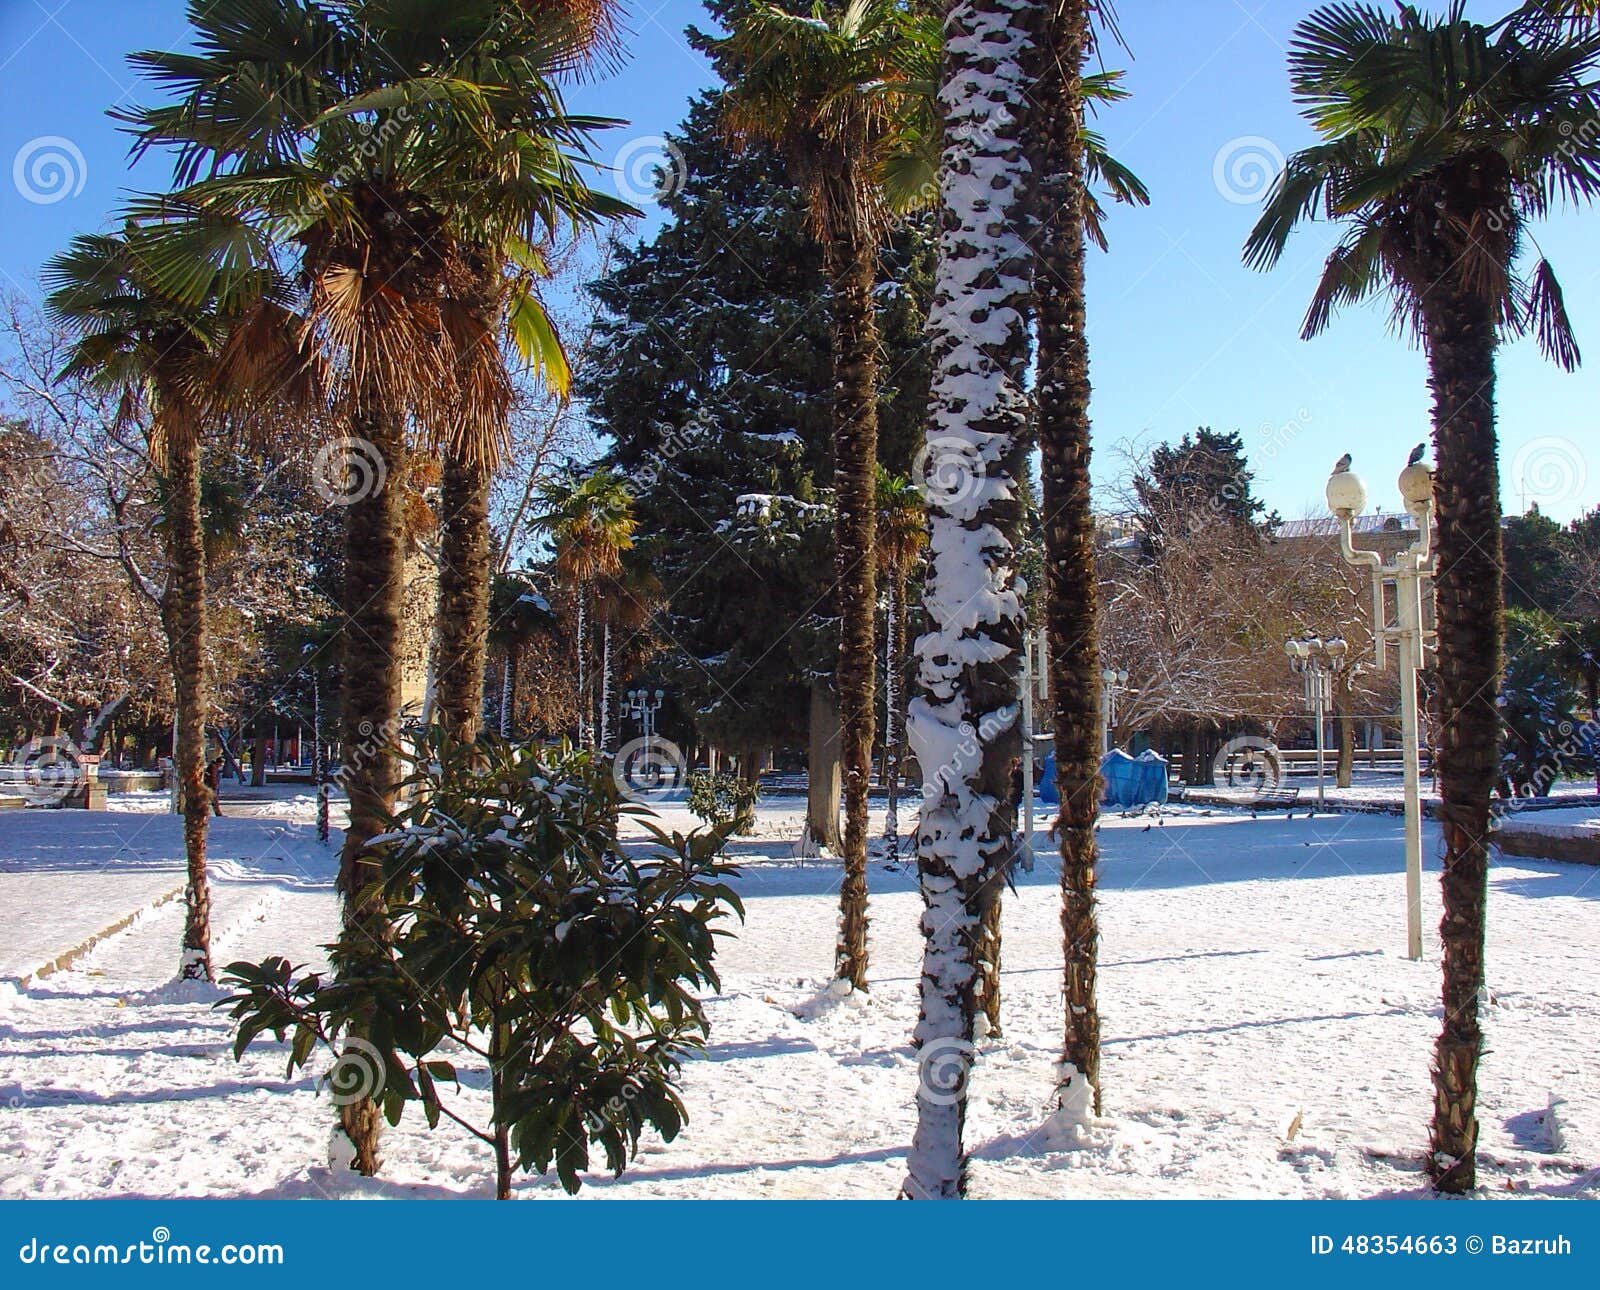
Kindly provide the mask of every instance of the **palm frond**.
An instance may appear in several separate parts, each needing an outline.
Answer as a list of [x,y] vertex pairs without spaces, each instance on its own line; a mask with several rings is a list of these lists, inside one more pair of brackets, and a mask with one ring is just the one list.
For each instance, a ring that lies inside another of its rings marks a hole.
[[1565,304],[1562,289],[1550,263],[1541,257],[1529,281],[1528,298],[1528,311],[1537,341],[1543,353],[1565,371],[1574,371],[1581,363],[1581,355]]

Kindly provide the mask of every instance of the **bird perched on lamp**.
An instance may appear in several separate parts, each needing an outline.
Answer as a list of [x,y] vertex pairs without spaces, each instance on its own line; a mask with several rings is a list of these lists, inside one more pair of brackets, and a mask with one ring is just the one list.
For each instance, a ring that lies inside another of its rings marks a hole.
[[1335,464],[1334,469],[1334,473],[1347,473],[1350,469],[1352,462],[1352,455],[1347,452],[1341,456]]
[[1426,452],[1427,446],[1426,442],[1418,444],[1413,450],[1408,459],[1407,466],[1414,466],[1420,463]]

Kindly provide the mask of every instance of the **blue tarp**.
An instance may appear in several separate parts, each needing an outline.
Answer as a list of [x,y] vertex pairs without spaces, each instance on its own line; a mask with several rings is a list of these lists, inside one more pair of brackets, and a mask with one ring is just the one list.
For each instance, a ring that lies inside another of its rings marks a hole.
[[1136,759],[1118,749],[1114,749],[1102,759],[1101,770],[1105,788],[1103,802],[1107,805],[1127,808],[1165,802],[1168,794],[1168,777],[1166,763],[1158,754],[1148,750]]
[[[1167,801],[1169,788],[1166,761],[1153,751],[1148,750],[1135,758],[1115,748],[1102,759],[1101,770],[1105,788],[1103,800],[1104,805],[1128,808]],[[1039,799],[1046,804],[1058,803],[1055,779],[1056,767],[1053,752],[1044,761],[1039,788]]]

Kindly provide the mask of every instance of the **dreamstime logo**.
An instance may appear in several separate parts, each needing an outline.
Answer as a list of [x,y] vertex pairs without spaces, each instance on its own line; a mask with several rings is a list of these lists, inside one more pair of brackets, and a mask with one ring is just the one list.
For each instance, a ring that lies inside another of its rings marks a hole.
[[928,505],[950,509],[974,497],[987,473],[981,452],[971,441],[957,436],[939,436],[926,441],[918,452],[912,464],[911,479]]
[[312,482],[314,491],[330,505],[347,507],[375,496],[381,492],[387,481],[387,464],[381,451],[369,441],[358,437],[342,437],[323,446],[316,454],[312,463]]
[[673,742],[658,737],[646,738],[641,737],[628,742],[617,752],[612,769],[614,782],[623,797],[634,802],[654,802],[663,800],[682,788],[687,780],[687,763],[683,753]]
[[1243,136],[1229,141],[1215,155],[1213,165],[1213,180],[1215,188],[1225,200],[1238,205],[1253,205],[1259,203],[1269,192],[1285,165],[1285,157],[1281,149],[1271,140],[1261,136]]
[[974,1045],[967,1040],[951,1037],[929,1041],[920,1048],[918,1062],[919,1098],[929,1104],[939,1106],[955,1105],[965,1098],[972,1071]]
[[1541,436],[1526,443],[1515,455],[1512,466],[1512,484],[1525,506],[1534,503],[1544,506],[1560,505],[1575,500],[1582,494],[1588,479],[1587,459],[1574,441],[1558,436]]
[[337,1061],[324,1078],[330,1089],[334,1106],[345,1106],[376,1097],[386,1084],[384,1058],[375,1045],[363,1038],[351,1037],[346,1040]]
[[49,736],[32,740],[18,751],[14,760],[22,769],[21,791],[24,798],[33,804],[52,806],[62,804],[84,781],[80,750],[72,740],[64,736]]
[[628,202],[657,203],[680,192],[689,177],[685,159],[678,146],[659,134],[634,138],[622,146],[612,164],[619,196]]
[[67,137],[50,135],[37,137],[24,144],[14,157],[12,168],[13,183],[17,191],[25,200],[38,205],[50,205],[77,196],[83,191],[87,178],[87,161],[78,146]]
[[1283,774],[1277,748],[1271,741],[1258,736],[1242,735],[1227,742],[1218,752],[1213,762],[1213,779],[1218,786],[1259,790],[1276,788],[1281,782]]

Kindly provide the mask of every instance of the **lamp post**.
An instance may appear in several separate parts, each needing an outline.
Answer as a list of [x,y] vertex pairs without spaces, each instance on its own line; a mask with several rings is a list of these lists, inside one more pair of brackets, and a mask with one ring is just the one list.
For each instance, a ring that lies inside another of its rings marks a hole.
[[655,716],[664,702],[665,691],[659,688],[652,691],[642,688],[627,691],[626,698],[626,710],[628,715],[641,723],[647,759],[653,766],[654,756]]
[[[1432,548],[1433,468],[1420,460],[1420,451],[1399,475],[1398,486],[1407,511],[1417,523],[1419,537],[1387,565],[1379,553],[1354,548],[1354,519],[1365,507],[1367,494],[1363,481],[1345,466],[1331,474],[1326,487],[1327,504],[1339,522],[1342,555],[1349,564],[1369,570],[1372,581],[1372,623],[1376,665],[1380,672],[1387,669],[1387,642],[1393,640],[1397,646],[1403,747],[1408,957],[1422,958],[1421,893],[1422,864],[1418,693],[1417,678],[1427,641],[1422,625],[1422,581],[1434,574]],[[1392,580],[1396,586],[1397,624],[1389,627],[1384,588]]]
[[1112,750],[1116,716],[1116,700],[1126,689],[1129,678],[1129,674],[1126,669],[1114,669],[1109,667],[1102,670],[1102,718],[1104,734],[1104,751],[1108,752]]
[[1286,642],[1285,648],[1292,669],[1303,677],[1307,705],[1314,714],[1316,728],[1317,792],[1319,805],[1325,804],[1326,752],[1325,723],[1332,701],[1333,681],[1348,665],[1348,644],[1340,637],[1325,639],[1312,636]]

